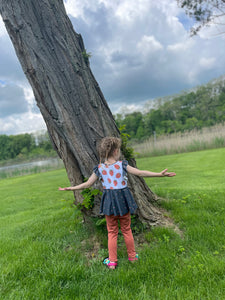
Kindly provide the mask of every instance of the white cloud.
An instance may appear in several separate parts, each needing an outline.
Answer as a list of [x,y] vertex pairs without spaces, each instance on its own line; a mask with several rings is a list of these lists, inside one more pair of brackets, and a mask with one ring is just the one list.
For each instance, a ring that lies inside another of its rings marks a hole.
[[88,10],[95,12],[98,10],[99,5],[100,5],[105,2],[106,2],[107,5],[107,1],[95,0],[75,0],[77,1],[71,0],[64,0],[64,4],[67,14],[71,15],[76,18],[80,17],[87,20],[89,20],[85,18],[85,11]]
[[43,129],[47,129],[45,124],[42,116],[37,108],[32,89],[28,84],[24,85],[24,84],[15,85],[9,84],[4,84],[0,86],[0,106],[1,110],[0,117],[0,134],[16,134],[28,132],[34,132]]
[[156,40],[154,36],[150,36],[144,35],[141,40],[137,45],[138,50],[144,54],[149,54],[156,51],[161,49],[163,48],[162,44],[158,41]]
[[[178,8],[176,1],[163,0],[157,1],[137,0],[64,0],[65,6],[76,31],[82,34],[87,51],[92,53],[90,61],[92,70],[113,112],[118,112],[121,107],[127,106],[128,112],[140,108],[146,100],[180,92],[180,91],[206,82],[225,73],[224,36],[210,37],[211,32],[217,27],[203,29],[198,37],[190,38],[186,28],[190,28],[191,22],[182,9]],[[32,91],[23,73],[3,23],[0,18],[0,88],[7,87],[11,89],[7,103],[0,97],[0,105],[5,108],[5,113],[0,120],[0,128],[8,133],[30,130],[45,127],[43,119],[36,106]],[[17,106],[16,97],[20,90],[20,103],[24,105],[23,111]],[[13,108],[12,114],[7,114]]]
[[0,37],[8,34],[7,33],[7,32],[3,21],[1,15],[0,16]]
[[67,14],[71,15],[76,18],[81,16],[81,17],[85,16],[83,14],[83,8],[85,7],[86,1],[78,1],[68,0],[64,0],[64,4]]
[[[224,13],[219,17],[217,18],[209,24],[210,26],[205,27],[200,30],[199,35],[201,38],[202,39],[208,40],[220,38],[225,39],[225,17]],[[217,15],[221,13],[222,12],[217,12]]]
[[191,27],[191,22],[182,9],[178,8],[176,1],[162,0],[158,1],[136,0],[111,1],[107,0],[82,2],[78,1],[70,1],[71,9],[79,4],[79,13],[72,12],[77,18],[71,18],[76,30],[83,35],[85,44],[93,56],[91,60],[91,67],[113,111],[117,110],[118,103],[132,104],[151,98],[163,96],[204,83],[215,77],[219,76],[225,72],[225,68],[219,67],[211,61],[207,63],[212,66],[212,73],[202,72],[206,70],[206,62],[201,57],[209,57],[223,56],[221,60],[225,62],[224,56],[216,45],[198,37],[190,38],[187,28]]
[[199,63],[201,67],[203,67],[205,69],[212,69],[210,68],[214,67],[216,60],[216,58],[214,57],[208,58],[202,57],[204,58],[201,58]]
[[135,104],[122,105],[121,107],[121,103],[112,104],[110,107],[110,108],[114,113],[115,114],[121,114],[122,116],[126,116],[124,115],[129,114],[138,111],[143,112],[146,101],[142,101],[144,102],[140,102]]
[[115,12],[115,16],[123,23],[133,23],[138,19],[142,17],[145,13],[146,9],[151,5],[150,1],[146,0],[131,0],[129,1],[123,1],[117,2],[117,6],[116,4],[114,8]]
[[179,53],[181,51],[187,51],[189,49],[193,48],[194,44],[195,43],[193,39],[187,38],[188,39],[184,40],[181,42],[170,45],[167,46],[167,50],[168,50],[172,52],[177,52]]
[[30,87],[32,86],[27,85],[23,85],[25,84],[19,86],[23,89],[24,97],[27,103],[28,107],[28,111],[32,116],[33,112],[35,114],[40,113],[35,100],[32,88]]
[[44,129],[46,129],[46,126],[41,115],[28,112],[22,114],[14,115],[4,118],[0,118],[0,134],[15,134],[30,133],[38,131]]

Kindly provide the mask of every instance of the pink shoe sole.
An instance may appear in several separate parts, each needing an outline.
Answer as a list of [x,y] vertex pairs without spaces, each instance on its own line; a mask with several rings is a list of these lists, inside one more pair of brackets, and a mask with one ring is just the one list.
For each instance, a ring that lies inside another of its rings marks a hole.
[[107,257],[105,260],[104,258],[103,264],[104,264],[110,269],[115,269],[117,266],[117,262],[111,262]]
[[139,255],[137,253],[136,256],[133,258],[128,258],[128,260],[132,262],[133,261],[137,261],[139,259]]

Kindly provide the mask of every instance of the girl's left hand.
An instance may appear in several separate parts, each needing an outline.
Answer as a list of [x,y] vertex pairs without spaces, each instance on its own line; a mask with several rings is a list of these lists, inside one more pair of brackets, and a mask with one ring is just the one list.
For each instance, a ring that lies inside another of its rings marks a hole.
[[168,177],[172,177],[176,175],[176,173],[172,172],[167,172],[168,169],[166,169],[161,172],[162,177],[167,176]]
[[71,189],[67,187],[65,188],[63,188],[59,187],[58,190],[61,191],[69,191]]

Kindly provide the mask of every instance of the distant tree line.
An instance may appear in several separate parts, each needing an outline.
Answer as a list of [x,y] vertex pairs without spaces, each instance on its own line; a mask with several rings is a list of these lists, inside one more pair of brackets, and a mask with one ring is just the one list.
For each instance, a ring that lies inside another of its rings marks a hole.
[[166,101],[159,99],[156,101],[156,105],[146,113],[134,112],[126,115],[118,114],[115,117],[118,127],[125,127],[127,133],[130,135],[131,139],[142,140],[151,136],[156,132],[157,135],[178,132],[189,131],[195,129],[200,129],[203,127],[208,127],[225,121],[225,88],[224,83],[220,82],[216,84],[209,84],[205,86],[201,86],[195,91],[185,93]]
[[0,160],[8,160],[17,158],[19,159],[36,157],[45,156],[56,156],[55,152],[52,147],[48,134],[44,133],[39,135],[28,134],[10,135],[0,135]]
[[[169,134],[177,132],[189,131],[195,129],[199,129],[212,126],[216,124],[225,122],[225,84],[220,80],[219,82],[200,87],[194,91],[182,94],[169,100],[157,99],[154,106],[147,113],[135,112],[124,115],[120,114],[114,115],[118,128],[125,128],[126,133],[129,134],[131,139],[139,141],[148,138],[156,133],[157,135],[164,134]],[[38,157],[45,157],[56,156],[56,153],[52,146],[47,132],[36,134],[3,135],[0,135],[0,161],[18,158],[18,159]]]

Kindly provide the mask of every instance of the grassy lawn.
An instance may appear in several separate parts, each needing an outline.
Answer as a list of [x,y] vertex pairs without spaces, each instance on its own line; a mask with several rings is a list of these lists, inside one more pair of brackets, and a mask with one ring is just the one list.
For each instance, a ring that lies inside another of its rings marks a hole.
[[225,169],[225,148],[220,149],[166,156],[137,159],[138,168],[160,171],[165,168],[176,172],[177,176],[173,178],[149,178],[145,180],[155,193],[167,199],[160,203],[168,212],[182,231],[183,237],[179,236],[170,229],[158,227],[144,233],[145,239],[138,246],[140,261],[135,264],[130,264],[127,260],[124,244],[120,242],[119,251],[119,267],[113,272],[102,265],[101,261],[107,254],[105,231],[85,226],[79,213],[72,205],[73,199],[72,193],[57,192],[57,186],[65,186],[69,184],[64,169],[45,173],[0,180],[0,299],[145,299],[179,299],[199,299],[220,300],[225,299],[225,236],[224,232],[225,214],[225,191],[224,187]]

